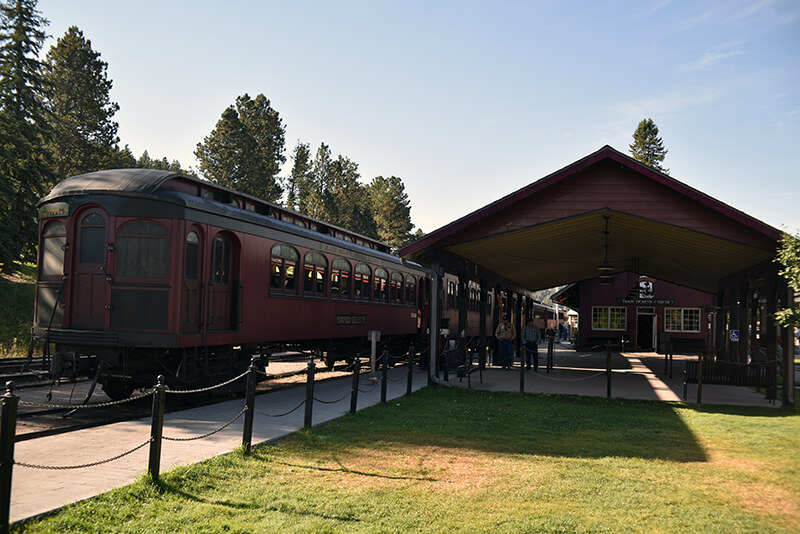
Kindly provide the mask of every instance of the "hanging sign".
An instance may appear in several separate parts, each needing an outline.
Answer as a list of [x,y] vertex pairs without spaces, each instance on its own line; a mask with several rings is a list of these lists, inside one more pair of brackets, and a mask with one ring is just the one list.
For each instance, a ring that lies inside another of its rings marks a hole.
[[653,305],[651,306],[660,305],[674,305],[675,302],[674,299],[668,298],[641,298],[625,297],[621,297],[617,299],[617,303],[623,305]]
[[730,341],[733,342],[738,342],[739,340],[740,331],[738,330],[730,330],[730,335],[729,333]]

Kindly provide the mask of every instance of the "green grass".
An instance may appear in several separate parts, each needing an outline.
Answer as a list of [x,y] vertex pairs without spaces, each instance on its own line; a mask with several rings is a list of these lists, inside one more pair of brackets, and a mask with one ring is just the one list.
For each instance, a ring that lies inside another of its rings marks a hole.
[[682,404],[427,388],[413,395],[310,429],[256,449],[250,458],[238,452],[164,474],[160,486],[146,480],[67,508],[53,516],[23,526],[15,532],[189,532],[193,533],[252,532],[787,532],[800,532],[800,411],[757,408],[695,407]]

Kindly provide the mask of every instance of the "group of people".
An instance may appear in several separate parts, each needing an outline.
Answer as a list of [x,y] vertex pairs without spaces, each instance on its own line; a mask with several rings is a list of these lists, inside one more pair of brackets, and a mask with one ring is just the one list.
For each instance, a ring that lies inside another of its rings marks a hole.
[[[508,315],[503,315],[502,320],[495,332],[495,336],[499,343],[499,362],[503,369],[511,369],[513,360],[513,343],[516,338],[516,330],[514,326],[510,321]],[[531,369],[532,363],[534,371],[538,371],[539,362],[538,353],[538,344],[542,338],[542,334],[540,330],[534,323],[533,318],[527,318],[525,326],[522,331],[521,336],[525,352],[525,363],[526,369]]]

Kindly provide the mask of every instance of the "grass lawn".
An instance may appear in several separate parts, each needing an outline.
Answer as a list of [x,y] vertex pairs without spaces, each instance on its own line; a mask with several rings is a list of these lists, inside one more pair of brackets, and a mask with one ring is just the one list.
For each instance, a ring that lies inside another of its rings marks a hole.
[[322,532],[800,532],[800,414],[797,410],[697,406],[667,403],[426,388],[412,395],[340,419],[257,448],[250,458],[238,452],[164,474],[159,487],[145,480],[62,510],[59,514],[21,526],[16,532],[185,532],[189,533]]

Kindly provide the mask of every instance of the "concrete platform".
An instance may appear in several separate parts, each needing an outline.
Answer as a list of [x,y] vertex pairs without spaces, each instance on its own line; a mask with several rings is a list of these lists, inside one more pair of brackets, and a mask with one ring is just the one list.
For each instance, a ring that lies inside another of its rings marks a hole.
[[[624,353],[612,352],[611,398],[670,401],[696,403],[697,384],[688,384],[687,399],[683,398],[683,370],[685,360],[696,360],[696,356],[675,355],[673,359],[672,379],[665,375],[665,356],[654,353]],[[540,346],[540,367],[538,372],[525,371],[524,388],[525,393],[571,394],[606,398],[607,393],[606,352],[576,352],[568,345],[556,344],[554,355],[554,368],[548,373],[545,368],[546,346]],[[780,400],[774,403],[750,387],[704,384],[702,390],[702,404],[775,407],[780,406]],[[450,376],[450,383],[456,386],[495,391],[520,391],[520,377],[519,358],[513,369],[507,370],[490,366],[484,371],[482,384],[478,372],[473,372],[469,379]]]

